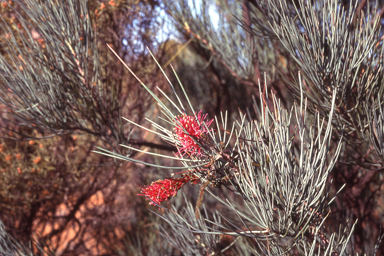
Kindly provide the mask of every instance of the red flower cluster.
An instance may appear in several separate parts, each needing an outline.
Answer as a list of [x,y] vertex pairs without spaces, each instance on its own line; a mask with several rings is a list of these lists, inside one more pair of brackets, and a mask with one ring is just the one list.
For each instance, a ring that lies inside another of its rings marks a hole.
[[176,196],[177,193],[179,189],[183,187],[189,180],[190,182],[190,177],[186,176],[182,178],[176,178],[172,179],[172,178],[161,180],[156,181],[151,183],[151,185],[147,186],[144,188],[142,188],[142,194],[138,194],[138,195],[143,196],[145,196],[153,201],[149,204],[156,205],[152,202],[159,204],[164,201],[165,201],[170,198]]
[[202,135],[208,133],[207,127],[211,124],[213,120],[206,122],[206,126],[203,125],[203,123],[206,118],[207,114],[203,115],[200,113],[203,111],[199,111],[196,119],[195,116],[191,116],[183,115],[176,118],[176,125],[174,130],[179,140],[183,147],[179,151],[184,154],[188,152],[192,154],[201,154],[201,149],[192,138],[192,137],[196,139],[201,139]]

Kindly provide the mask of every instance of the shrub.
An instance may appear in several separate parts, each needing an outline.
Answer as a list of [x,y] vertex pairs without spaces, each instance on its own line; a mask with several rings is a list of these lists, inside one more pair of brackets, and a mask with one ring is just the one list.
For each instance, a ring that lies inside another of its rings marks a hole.
[[[198,57],[178,59],[174,74],[180,71],[180,76],[167,74],[163,69],[162,49],[170,50],[169,42],[162,48],[143,36],[140,41],[152,44],[154,61],[149,62],[150,56],[132,40],[127,43],[141,53],[140,57],[126,55],[127,51],[119,40],[109,47],[120,61],[110,62],[113,55],[106,46],[100,45],[95,33],[99,21],[117,23],[108,14],[129,13],[124,7],[140,6],[143,2],[109,1],[106,8],[106,2],[68,1],[37,1],[29,0],[13,5],[1,3],[12,10],[2,15],[0,70],[0,100],[5,106],[1,124],[9,139],[32,139],[81,132],[92,137],[90,147],[96,145],[98,154],[85,155],[84,161],[93,161],[98,164],[98,172],[89,174],[89,190],[73,190],[74,207],[68,217],[74,216],[90,197],[100,191],[109,199],[106,207],[88,211],[86,216],[104,216],[99,209],[113,213],[118,200],[113,192],[127,188],[127,174],[140,176],[145,165],[150,181],[135,192],[154,206],[154,215],[140,214],[141,224],[133,227],[121,220],[121,229],[115,221],[110,236],[120,242],[117,248],[108,247],[108,227],[97,229],[95,224],[90,233],[102,236],[94,251],[86,249],[82,241],[68,246],[64,253],[135,254],[159,255],[180,253],[188,255],[342,255],[382,253],[380,226],[383,222],[382,191],[383,139],[383,10],[380,2],[354,1],[283,1],[277,0],[255,1],[202,1],[200,7],[183,0],[160,2],[171,17],[186,47]],[[8,143],[2,150],[2,162],[9,163],[15,156],[25,160],[26,166],[54,164],[35,147],[28,154],[18,149],[34,145]],[[22,199],[28,188],[16,190],[3,189],[4,198]],[[128,71],[142,85],[141,89],[122,82],[122,74]],[[20,163],[13,163],[8,174],[22,172]],[[163,223],[156,238],[157,229],[146,229],[160,219]],[[131,162],[124,174],[121,160]],[[116,163],[110,173],[102,165]],[[218,14],[219,22],[212,21],[212,9]],[[99,38],[102,42],[111,43],[103,32]],[[44,190],[32,189],[43,196],[50,196]],[[125,253],[121,232],[127,235]],[[156,1],[148,1],[148,8],[160,4]],[[201,62],[205,71],[198,74],[197,67]],[[151,110],[151,103],[157,103],[158,110]],[[163,86],[164,78],[169,82],[171,88]],[[184,201],[177,194],[181,189],[184,193]],[[165,170],[161,175],[155,174],[158,169]],[[63,167],[63,173],[68,174],[68,167]],[[109,68],[101,63],[113,63]],[[144,14],[131,21],[141,20]],[[135,94],[131,98],[124,93]],[[47,179],[44,175],[36,180]]]

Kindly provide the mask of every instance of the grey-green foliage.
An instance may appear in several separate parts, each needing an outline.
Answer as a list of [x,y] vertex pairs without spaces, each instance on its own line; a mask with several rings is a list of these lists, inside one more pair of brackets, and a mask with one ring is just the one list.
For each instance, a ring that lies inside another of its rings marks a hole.
[[[99,136],[111,145],[123,139],[122,129],[119,121],[120,111],[117,99],[117,89],[102,83],[100,73],[100,60],[92,20],[89,13],[87,1],[68,0],[64,1],[42,1],[26,0],[28,1],[17,1],[16,17],[0,17],[1,28],[0,33],[7,36],[9,40],[1,40],[0,45],[5,54],[0,55],[0,97],[1,103],[7,106],[10,114],[18,120],[18,125],[36,129],[49,134],[64,134],[79,130]],[[22,30],[10,25],[9,19],[14,19],[13,23],[18,23]],[[107,135],[109,130],[113,136]]]
[[[275,57],[271,52],[273,48],[270,38],[257,38],[251,37],[244,27],[240,25],[239,19],[246,18],[240,1],[217,1],[214,3],[211,1],[202,1],[201,6],[197,7],[196,2],[182,0],[180,1],[166,1],[166,5],[169,10],[169,12],[176,22],[175,24],[179,30],[192,31],[191,36],[195,37],[202,47],[210,50],[214,58],[220,60],[228,69],[233,75],[246,81],[251,81],[254,74],[254,64],[253,59],[257,58],[259,62],[270,65],[261,65],[262,71],[268,71],[274,68],[272,64],[276,62]],[[213,19],[212,12],[218,15],[217,19]]]
[[[329,255],[334,251],[343,252],[345,245],[350,232],[346,232],[340,238],[330,233],[324,234],[323,223],[329,210],[326,206],[334,199],[328,198],[328,178],[339,153],[340,145],[333,149],[335,156],[331,159],[326,159],[330,152],[331,138],[331,121],[326,124],[317,114],[314,128],[308,125],[306,117],[306,102],[302,98],[299,106],[295,105],[293,109],[289,112],[283,109],[277,100],[273,99],[274,110],[261,106],[261,122],[252,121],[239,126],[238,144],[241,160],[239,164],[244,171],[235,179],[249,213],[243,215],[243,218],[249,220],[255,226],[266,232],[254,236],[259,241],[266,241],[265,245],[260,243],[259,253],[275,255],[295,247],[300,254],[306,254],[313,255],[319,253]],[[328,241],[315,246],[315,241]],[[317,238],[308,239],[308,232]],[[334,110],[330,110],[330,119]],[[237,214],[243,211],[236,209]],[[256,162],[259,167],[254,168]],[[232,206],[228,202],[228,208]]]
[[[236,218],[231,218],[213,210],[215,218],[194,218],[192,206],[188,203],[185,213],[172,212],[163,218],[172,226],[173,234],[163,231],[171,243],[190,255],[217,251],[220,235],[235,236],[233,247],[247,238],[249,252],[260,255],[279,255],[287,253],[309,255],[327,255],[351,253],[345,250],[352,231],[341,227],[339,232],[328,225],[329,203],[335,198],[328,194],[330,173],[340,152],[341,131],[345,128],[349,134],[354,131],[364,136],[364,130],[369,128],[377,151],[382,154],[382,122],[381,101],[372,109],[371,95],[382,95],[381,82],[383,46],[379,26],[370,8],[364,9],[364,15],[357,12],[357,2],[342,7],[338,1],[288,1],[271,0],[261,3],[250,1],[243,5],[249,16],[241,12],[240,1],[231,1],[222,6],[219,17],[224,20],[216,30],[209,19],[208,5],[204,1],[199,19],[185,1],[170,3],[169,9],[181,28],[191,31],[194,37],[243,82],[253,77],[255,54],[266,64],[273,58],[272,40],[278,40],[303,74],[304,80],[299,75],[295,82],[286,81],[296,95],[299,102],[288,112],[274,96],[269,103],[266,94],[261,102],[257,120],[252,120],[242,114],[231,128],[223,114],[214,130],[208,129],[207,138],[191,137],[203,152],[199,155],[176,156],[183,166],[164,166],[148,163],[148,165],[163,168],[184,169],[198,177],[202,183],[209,183],[213,187],[206,190]],[[45,49],[32,38],[32,30],[15,36],[2,45],[11,57],[11,62],[1,58],[2,100],[29,128],[32,120],[46,130],[58,133],[73,129],[88,130],[89,123],[96,131],[106,131],[108,127],[119,136],[119,126],[103,125],[104,118],[118,123],[119,117],[95,110],[102,105],[105,89],[98,79],[97,58],[89,62],[88,58],[97,54],[96,48],[89,47],[93,40],[90,22],[86,14],[86,8],[82,1],[68,1],[69,5],[57,13],[53,5],[60,5],[60,2],[50,2],[51,6],[26,0],[24,7],[31,5],[42,13],[29,14],[33,24],[45,22],[41,27],[32,28],[44,39]],[[170,107],[162,102],[149,88],[142,84],[158,102],[162,112],[160,122],[149,120],[159,136],[166,142],[182,147],[171,126],[180,125],[176,118],[180,114],[197,115],[186,95],[175,95],[173,100],[163,93]],[[213,192],[218,187],[226,187],[225,193],[233,193],[239,197],[239,201],[230,201],[230,196],[224,199]],[[119,159],[143,163],[139,160],[104,150],[102,153]],[[255,34],[269,36],[265,38],[254,38],[246,33],[247,29]],[[339,131],[335,144],[332,140],[332,127]],[[377,115],[373,120],[364,116],[371,111]],[[8,26],[3,27],[5,33],[14,33]],[[20,23],[26,28],[30,25],[21,18]],[[71,108],[63,103],[62,99],[72,102]],[[153,154],[157,157],[171,158],[165,155]],[[310,102],[308,110],[304,95]],[[140,128],[149,129],[129,121]],[[84,14],[76,17],[76,11]],[[92,96],[100,100],[94,103]],[[245,29],[238,25],[241,20]],[[9,97],[10,90],[16,94]],[[78,119],[78,114],[86,118]]]
[[[28,248],[27,246],[23,245],[17,241],[11,236],[10,236],[6,230],[2,221],[0,219],[0,255],[5,256],[32,256],[34,255],[33,251],[36,250],[40,253],[48,256],[52,255],[52,256],[56,254],[53,251],[49,250],[48,246],[42,246],[42,244],[36,243],[34,241],[33,245],[34,249],[31,248],[32,243],[31,242],[29,243],[30,247]],[[42,248],[45,247],[44,249]]]
[[[268,31],[272,31],[291,58],[302,72],[306,80],[308,88],[305,93],[311,103],[311,108],[320,110],[325,116],[330,109],[332,91],[337,90],[336,107],[334,118],[334,127],[341,131],[343,125],[346,132],[360,132],[366,128],[367,119],[364,107],[367,103],[369,108],[372,107],[371,95],[383,94],[382,74],[384,46],[382,42],[382,27],[380,23],[379,4],[374,1],[368,2],[363,10],[359,8],[360,1],[336,1],[332,0],[316,1],[306,1],[302,0],[292,1],[269,0],[262,2],[249,1],[247,5],[251,12],[251,24],[249,28],[254,34],[258,34],[260,30],[266,30],[265,25],[260,26],[260,22],[266,19],[268,23]],[[300,89],[297,83],[287,81],[296,95],[300,95]]]
[[[164,216],[158,215],[170,224],[171,229],[169,231],[161,226],[162,235],[172,246],[180,250],[186,255],[210,255],[218,252],[217,244],[221,241],[220,232],[210,232],[215,229],[215,225],[209,225],[206,220],[209,220],[209,216],[205,207],[204,208],[204,215],[201,215],[197,218],[192,204],[185,198],[185,203],[182,212],[177,213],[177,209],[173,207],[172,211],[168,211]],[[213,220],[218,223],[221,223],[220,216],[214,215]]]
[[[315,125],[316,114],[329,120],[332,108],[332,138],[329,142],[329,148],[335,149],[341,138],[343,142],[335,174],[336,183],[332,188],[337,190],[342,183],[347,182],[347,193],[336,207],[338,221],[351,215],[368,220],[370,224],[364,223],[366,227],[359,226],[354,246],[357,251],[372,253],[375,239],[366,239],[378,234],[378,228],[365,228],[378,225],[374,220],[374,212],[381,211],[381,205],[375,203],[381,196],[382,179],[384,138],[383,121],[383,75],[384,35],[383,1],[291,0],[274,0],[258,1],[254,0],[234,1],[206,1],[205,6],[214,5],[225,13],[230,5],[229,12],[234,15],[220,15],[219,24],[220,32],[215,33],[214,19],[209,19],[209,12],[197,12],[188,1],[180,0],[168,4],[180,32],[184,35],[193,36],[200,45],[209,49],[216,59],[225,63],[224,67],[236,72],[242,82],[248,82],[247,76],[239,76],[245,71],[234,68],[236,60],[232,52],[238,52],[240,57],[246,51],[249,57],[247,70],[251,72],[255,71],[266,70],[270,81],[270,87],[279,92],[289,90],[299,103],[302,92],[308,100],[307,124]],[[270,56],[270,62],[260,61],[261,51],[254,51],[251,57],[251,50],[240,47],[246,45],[246,38],[258,45],[266,45],[264,56]],[[226,37],[235,31],[231,24],[241,24],[241,28],[251,33],[240,40],[227,40]],[[279,71],[279,79],[273,75],[273,70],[267,67],[275,65]],[[238,23],[231,23],[229,17],[236,17]],[[296,78],[299,71],[304,80]],[[256,72],[248,77],[257,76]],[[295,140],[293,148],[298,145]],[[334,99],[335,105],[331,107]],[[305,144],[310,143],[305,139]]]
[[[332,121],[337,91],[333,91],[331,107],[328,120],[322,119],[319,113],[315,114],[314,120],[307,121],[307,102],[304,98],[302,88],[300,102],[288,112],[274,95],[270,103],[266,94],[259,108],[255,103],[254,109],[258,112],[259,120],[250,120],[240,113],[240,119],[235,121],[230,129],[226,115],[221,115],[221,121],[215,117],[216,129],[207,129],[206,120],[200,120],[200,126],[205,127],[206,136],[190,136],[202,151],[198,154],[180,154],[174,157],[146,152],[155,157],[178,159],[184,167],[154,165],[102,149],[96,152],[119,159],[141,163],[160,168],[178,169],[182,168],[187,169],[188,174],[198,178],[201,184],[211,184],[212,188],[208,190],[217,201],[232,212],[231,216],[237,216],[237,220],[233,221],[218,211],[213,220],[205,219],[209,225],[205,224],[199,216],[195,216],[189,203],[184,214],[176,214],[174,209],[170,214],[163,217],[178,232],[172,232],[174,236],[166,235],[171,243],[188,255],[194,255],[203,249],[207,252],[215,252],[218,241],[217,234],[236,237],[241,236],[250,239],[253,246],[252,252],[261,255],[278,255],[288,253],[298,253],[306,255],[324,255],[343,254],[351,234],[349,229],[334,230],[324,227],[330,212],[329,205],[335,197],[328,194],[330,173],[340,152],[341,141],[332,149]],[[156,134],[164,140],[181,147],[183,144],[173,131],[172,126],[181,125],[177,117],[180,114],[196,113],[181,83],[180,85],[184,95],[177,95],[175,90],[174,101],[169,94],[165,99],[171,103],[168,108],[144,83],[140,84],[156,99],[162,111],[158,121],[149,120],[153,128],[146,128],[126,119],[130,123]],[[226,193],[240,195],[240,202],[224,200],[210,191],[223,186],[227,188]],[[196,244],[196,233],[203,240],[202,244],[211,248],[202,248],[201,243]],[[260,95],[265,94],[259,83]],[[130,146],[130,150],[141,151]],[[298,78],[302,87],[300,74]],[[263,90],[267,90],[265,83]]]
[[0,219],[0,254],[3,255],[9,256],[14,255],[20,255],[18,251],[20,250],[12,239],[7,233],[3,224]]
[[[315,127],[308,127],[306,117],[306,103],[302,101],[300,107],[296,106],[290,113],[284,110],[276,99],[273,99],[274,111],[270,111],[269,108],[261,107],[261,122],[251,121],[238,123],[236,141],[237,147],[232,150],[240,152],[235,158],[238,163],[239,173],[234,176],[233,184],[236,192],[240,194],[244,200],[244,209],[234,207],[232,202],[222,202],[235,213],[243,223],[248,222],[246,226],[249,231],[237,234],[255,239],[257,245],[254,252],[260,255],[278,255],[297,250],[300,254],[313,255],[331,255],[335,252],[343,253],[350,234],[346,229],[344,233],[324,233],[323,225],[329,210],[327,206],[331,198],[327,198],[328,176],[332,169],[340,149],[335,149],[335,155],[331,161],[327,160],[331,137],[331,123],[328,121],[326,128],[324,121],[317,115]],[[240,224],[225,225],[238,231]],[[260,166],[255,168],[255,164]]]
[[[71,176],[72,183],[51,183],[53,189],[47,199],[41,200],[38,191],[47,184],[37,184],[40,189],[31,189],[27,196],[14,180],[13,175],[8,185],[21,192],[14,196],[18,198],[18,202],[4,201],[4,205],[9,204],[10,211],[19,204],[21,211],[8,217],[12,220],[5,225],[14,228],[10,231],[16,236],[29,238],[38,222],[44,228],[48,222],[57,228],[48,230],[43,236],[54,239],[67,239],[62,233],[68,227],[67,223],[77,223],[82,227],[75,230],[76,236],[64,250],[87,250],[84,240],[89,233],[97,233],[96,242],[100,245],[105,237],[97,231],[112,227],[99,216],[100,208],[86,207],[89,197],[97,191],[102,191],[104,196],[113,201],[119,187],[124,181],[125,169],[118,170],[97,157],[104,164],[95,168],[97,162],[87,165],[89,150],[88,144],[105,142],[106,147],[111,148],[121,142],[125,141],[121,119],[120,95],[124,73],[110,72],[107,48],[96,36],[95,12],[89,10],[93,6],[98,10],[104,26],[97,32],[105,37],[117,31],[126,31],[126,27],[119,28],[119,16],[129,16],[128,23],[140,19],[139,25],[135,21],[135,28],[141,28],[152,29],[151,16],[147,15],[144,20],[137,18],[150,11],[147,2],[133,9],[128,8],[133,1],[119,1],[120,6],[113,7],[113,1],[110,1],[108,10],[101,8],[101,1],[55,0],[46,0],[6,1],[0,0],[0,97],[1,109],[0,130],[0,137],[14,136],[18,139],[25,138],[17,135],[45,137],[75,132],[89,135],[86,145],[78,144],[81,168],[89,168],[88,179],[74,174],[63,165],[58,164],[48,171],[51,175],[56,176],[62,181]],[[40,156],[46,159],[62,158],[73,162],[79,159],[68,158],[67,154],[55,155],[56,151],[49,148],[52,156]],[[63,203],[69,205],[70,214],[58,217],[57,206]],[[145,99],[141,98],[130,110],[140,113],[141,107],[145,108]],[[79,208],[83,217],[92,214],[93,221],[77,222]],[[16,176],[29,187],[33,187],[27,179],[34,173]],[[115,212],[117,205],[109,202],[109,208],[102,205],[102,211]],[[137,38],[144,37],[143,32],[139,30],[132,41],[139,44]],[[145,60],[136,55],[133,60],[140,59],[140,65],[145,65]],[[149,30],[145,42],[153,42]],[[114,36],[113,40],[120,46],[119,36]],[[58,146],[70,150],[66,143]],[[8,175],[17,171],[5,169]],[[28,220],[23,223],[17,216]],[[31,228],[23,229],[24,224]],[[7,128],[14,132],[8,134]],[[67,196],[73,193],[76,197]],[[116,22],[111,25],[112,18]],[[22,224],[17,228],[19,220]],[[23,208],[23,203],[29,206]],[[116,226],[122,226],[114,221]]]
[[[344,140],[354,143],[368,142],[370,137],[366,135],[369,117],[366,116],[365,105],[372,109],[372,95],[383,95],[382,73],[384,46],[382,41],[383,31],[381,21],[380,3],[373,1],[340,1],[332,0],[310,1],[301,0],[291,1],[270,0],[266,1],[204,1],[200,9],[187,1],[179,0],[167,4],[180,32],[189,33],[197,39],[201,46],[209,49],[215,58],[223,62],[225,67],[243,82],[249,82],[256,76],[254,72],[266,71],[275,83],[275,66],[279,71],[282,79],[291,90],[298,100],[300,89],[294,74],[289,79],[287,69],[294,71],[301,71],[305,81],[305,94],[309,101],[309,111],[319,110],[322,115],[328,115],[330,107],[332,91],[336,89],[336,108],[333,118],[334,126],[339,137],[343,129],[350,136],[343,136]],[[218,22],[212,19],[209,10],[217,10],[219,17]]]

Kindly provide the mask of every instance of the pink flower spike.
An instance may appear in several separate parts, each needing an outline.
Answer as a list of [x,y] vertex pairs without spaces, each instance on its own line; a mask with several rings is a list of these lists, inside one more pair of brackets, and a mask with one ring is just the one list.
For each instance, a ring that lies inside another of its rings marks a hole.
[[167,200],[172,197],[176,196],[178,190],[182,188],[190,179],[188,176],[186,176],[182,178],[176,178],[172,179],[172,178],[161,180],[156,181],[151,183],[151,185],[147,186],[144,188],[142,188],[142,194],[137,194],[140,196],[145,196],[153,201],[154,202],[150,202],[151,205],[159,204],[162,202]]
[[[179,151],[180,154],[190,153],[191,154],[201,154],[201,148],[197,144],[192,138],[196,140],[201,139],[203,135],[208,133],[207,127],[212,123],[213,119],[207,122],[205,120],[208,114],[202,115],[200,110],[195,116],[188,116],[184,114],[176,118],[176,125],[174,130],[182,146],[182,147]],[[205,122],[205,126],[204,123]]]

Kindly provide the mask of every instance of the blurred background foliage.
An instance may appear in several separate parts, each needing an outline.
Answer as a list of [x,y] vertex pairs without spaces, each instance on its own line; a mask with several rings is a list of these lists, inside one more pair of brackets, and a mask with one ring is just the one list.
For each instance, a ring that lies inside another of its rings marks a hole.
[[[336,143],[341,137],[344,142],[341,155],[331,175],[334,181],[329,194],[333,194],[346,182],[346,187],[332,205],[332,220],[336,223],[358,219],[351,241],[352,252],[373,254],[384,222],[383,147],[382,99],[383,87],[383,1],[338,1],[339,7],[352,12],[349,27],[338,28],[345,32],[354,31],[347,53],[358,58],[352,63],[336,56],[344,42],[328,40],[322,47],[311,35],[324,30],[312,31],[311,23],[299,18],[310,16],[300,1],[284,1],[283,12],[278,12],[280,1],[228,1],[95,0],[81,1],[71,0],[63,1],[47,0],[5,1],[0,2],[0,90],[1,96],[0,143],[0,217],[10,237],[1,237],[4,245],[14,243],[13,238],[21,244],[16,250],[22,255],[156,255],[183,255],[171,237],[161,236],[173,230],[152,213],[145,198],[136,196],[142,186],[169,175],[170,171],[158,170],[139,164],[120,162],[92,152],[98,146],[150,162],[172,166],[173,161],[149,158],[144,154],[124,150],[118,144],[125,144],[171,155],[176,149],[150,133],[135,129],[122,120],[122,116],[145,126],[159,114],[154,101],[115,57],[105,44],[110,45],[144,83],[151,89],[158,87],[168,94],[172,91],[148,52],[148,47],[176,85],[176,81],[169,64],[174,67],[190,98],[195,109],[203,109],[211,118],[227,110],[232,121],[238,118],[240,111],[258,120],[252,109],[253,99],[260,104],[259,81],[268,83],[268,92],[276,94],[286,108],[290,108],[299,95],[297,76],[299,70],[304,77],[305,95],[309,100],[311,113],[318,111],[327,118],[332,89],[340,87],[334,124],[337,131],[332,139]],[[233,237],[223,236],[216,237],[215,252],[222,255],[254,255],[247,250],[250,240],[239,241],[232,247]],[[186,237],[197,245],[184,255],[202,254],[202,236]],[[187,185],[183,190],[189,200],[196,202],[199,187]],[[179,194],[171,203],[179,210],[189,207]],[[205,204],[216,210],[215,201],[205,196]],[[382,243],[377,249],[377,256],[384,253]],[[365,17],[361,26],[357,21],[360,16]],[[4,254],[13,248],[0,248]],[[160,232],[160,222],[166,232]],[[170,202],[165,202],[164,207],[170,207]],[[318,4],[328,1],[310,1]]]

